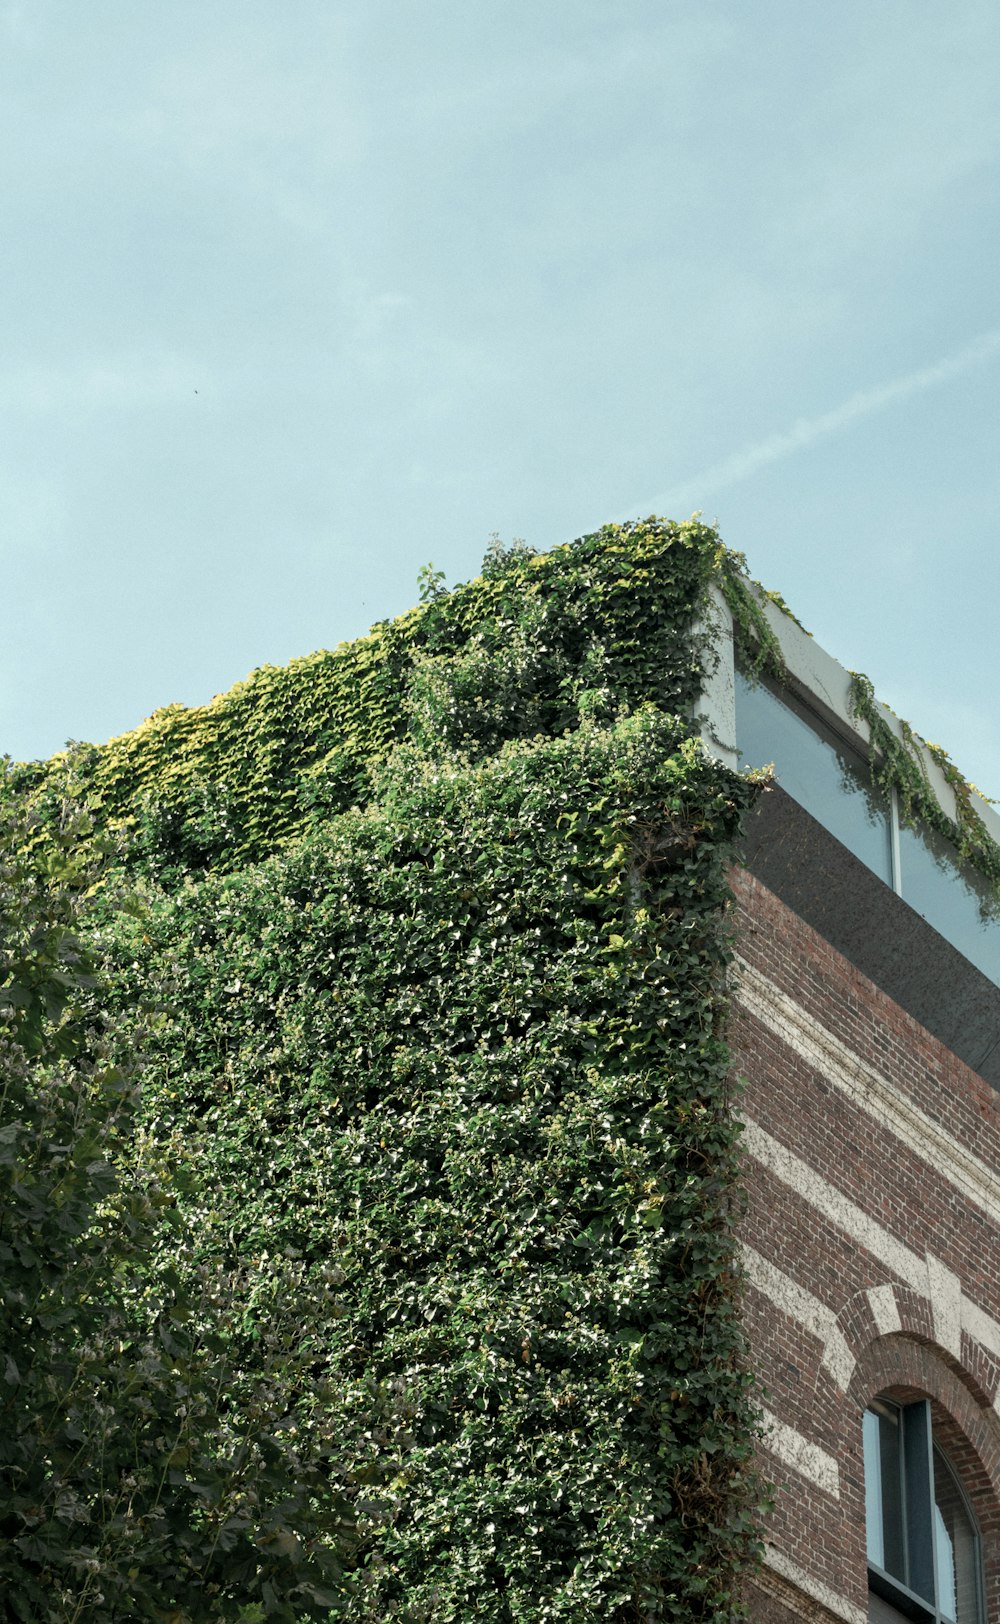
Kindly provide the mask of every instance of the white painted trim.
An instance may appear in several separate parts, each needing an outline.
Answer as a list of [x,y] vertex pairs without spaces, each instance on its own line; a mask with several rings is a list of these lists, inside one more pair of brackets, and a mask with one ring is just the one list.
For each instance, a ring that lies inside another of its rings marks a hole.
[[748,1245],[744,1243],[742,1251],[746,1279],[775,1306],[822,1344],[821,1360],[842,1392],[846,1393],[857,1362],[839,1328],[835,1311]]
[[780,1420],[771,1412],[758,1404],[757,1408],[763,1425],[762,1441],[765,1447],[787,1466],[810,1481],[833,1499],[840,1499],[839,1469],[835,1458],[820,1446],[810,1441],[795,1429]]
[[783,991],[745,961],[737,957],[736,996],[746,1009],[835,1087],[891,1133],[984,1212],[995,1224],[1000,1225],[1000,1175],[941,1126],[826,1029]]
[[893,784],[890,791],[890,811],[889,824],[892,889],[898,896],[902,896],[902,869],[900,827],[899,796],[897,788]]
[[733,770],[737,770],[739,763],[736,734],[735,682],[732,614],[719,587],[714,585],[710,589],[709,602],[695,629],[705,645],[707,662],[703,688],[696,707],[696,716],[701,740],[707,753]]
[[764,1552],[764,1563],[790,1584],[821,1605],[835,1618],[846,1624],[868,1624],[868,1614],[854,1603],[805,1571],[789,1557],[772,1545],[766,1544]]

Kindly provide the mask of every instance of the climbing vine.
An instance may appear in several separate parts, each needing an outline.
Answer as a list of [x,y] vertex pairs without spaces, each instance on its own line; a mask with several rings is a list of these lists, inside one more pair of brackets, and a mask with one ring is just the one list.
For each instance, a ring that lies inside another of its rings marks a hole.
[[[913,828],[920,819],[943,838],[986,879],[1000,911],[1000,848],[991,836],[973,801],[974,790],[941,746],[923,740],[904,719],[897,719],[898,732],[887,719],[869,678],[861,673],[851,673],[849,700],[852,715],[867,726],[869,737],[869,763],[873,779],[886,791],[896,790],[901,820]],[[734,641],[742,667],[752,681],[766,675],[781,683],[789,678],[781,644],[764,610],[765,599],[804,630],[781,596],[749,581],[742,555],[731,553],[718,581],[733,617]],[[942,808],[928,777],[926,756],[935,762],[955,794],[956,817],[951,820]]]
[[[176,1205],[156,1239],[157,1267],[247,1280],[247,1314],[273,1342],[268,1282],[283,1271],[330,1304],[322,1334],[310,1329],[311,1392],[336,1394],[338,1442],[329,1462],[350,1535],[338,1553],[335,1616],[360,1624],[727,1621],[755,1551],[759,1489],[752,1466],[755,1420],[740,1318],[733,1226],[739,1208],[738,1143],[726,1046],[727,860],[755,786],[704,754],[691,721],[713,654],[705,633],[716,588],[733,613],[737,646],[750,673],[785,676],[781,647],[743,563],[708,526],[649,520],[605,529],[543,555],[495,540],[478,579],[449,591],[431,564],[421,573],[421,605],[350,644],[258,673],[203,708],[167,707],[126,737],[11,770],[3,790],[31,812],[30,858],[44,869],[69,795],[82,809],[80,846],[117,854],[90,900],[90,929],[105,967],[113,1032],[145,1022],[141,1136],[147,1154],[184,1152]],[[875,774],[897,789],[905,818],[923,817],[998,885],[1000,858],[952,764],[929,746],[957,793],[958,823],[948,820],[930,790],[919,743],[905,727],[897,738],[859,675],[852,704],[870,728]],[[316,1433],[316,1399],[280,1420]],[[221,1396],[238,1417],[241,1392]]]
[[[907,722],[899,718],[897,735],[876,698],[871,680],[861,673],[852,673],[850,692],[851,713],[869,728],[871,774],[887,790],[896,790],[901,819],[912,827],[920,818],[950,843],[988,882],[996,904],[1000,908],[1000,852],[972,801],[973,790],[941,747],[922,740]],[[955,794],[956,819],[947,817],[930,783],[924,752],[937,764]]]
[[671,714],[689,714],[699,691],[706,651],[690,632],[713,584],[767,632],[740,555],[726,551],[714,530],[695,521],[679,525],[649,521],[613,526],[538,556],[522,543],[490,549],[484,575],[447,593],[432,565],[422,574],[422,605],[396,620],[377,624],[367,636],[279,667],[265,667],[203,707],[167,706],[138,728],[102,747],[80,746],[69,754],[16,768],[13,782],[42,820],[55,818],[67,787],[89,807],[103,833],[119,833],[126,865],[173,886],[186,874],[242,868],[350,807],[370,804],[378,771],[394,750],[409,740],[425,751],[458,750],[471,760],[482,759],[511,737],[557,736],[586,720],[608,721],[645,703]]
[[764,592],[747,578],[745,557],[741,554],[727,552],[724,566],[719,573],[719,585],[732,615],[735,647],[749,676],[753,679],[766,674],[780,681],[787,675],[781,644],[764,611],[762,598],[768,599],[791,618],[795,618],[777,593]]
[[[337,1483],[351,1485],[351,1534],[334,1614],[358,1624],[528,1624],[535,1621],[731,1620],[743,1570],[755,1559],[759,1489],[752,1466],[755,1419],[740,1320],[733,1226],[739,1210],[738,1143],[726,1045],[727,859],[755,786],[706,756],[693,734],[693,712],[712,653],[699,630],[716,586],[772,662],[777,656],[742,562],[708,526],[650,521],[605,529],[547,554],[494,546],[482,578],[449,591],[428,565],[420,607],[349,645],[263,672],[199,710],[170,707],[125,738],[13,771],[8,789],[31,808],[38,861],[68,787],[116,858],[115,878],[89,904],[107,971],[113,1030],[146,1017],[141,1133],[147,1146],[184,1147],[184,1181],[157,1245],[172,1268],[267,1272],[283,1258],[306,1290],[336,1282],[324,1337],[310,1344],[317,1390],[336,1392],[343,1417]],[[392,1424],[374,1428],[363,1405],[375,1393],[387,1396]],[[177,1229],[197,1243],[178,1257]]]

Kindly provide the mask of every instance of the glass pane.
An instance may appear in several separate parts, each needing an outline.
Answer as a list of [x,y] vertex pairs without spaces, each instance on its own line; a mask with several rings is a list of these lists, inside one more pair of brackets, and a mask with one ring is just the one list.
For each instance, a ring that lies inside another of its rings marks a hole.
[[890,1405],[880,1405],[878,1411],[866,1410],[863,1420],[864,1465],[865,1479],[867,1548],[869,1561],[901,1581],[906,1581],[902,1510],[902,1471],[900,1429],[897,1412]]
[[986,917],[989,894],[987,884],[967,865],[961,864],[950,843],[922,824],[915,829],[900,828],[901,885],[903,898],[967,958],[995,982],[1000,983],[1000,921]]
[[867,1553],[869,1561],[884,1569],[884,1545],[880,1463],[878,1429],[878,1417],[870,1411],[865,1411],[863,1419],[863,1439],[866,1516]]
[[979,1554],[976,1530],[957,1481],[939,1451],[934,1450],[935,1530],[938,1582],[938,1604],[943,1617],[957,1624],[982,1624],[979,1604]]
[[888,807],[885,797],[871,782],[865,762],[789,694],[781,699],[761,682],[755,686],[736,670],[736,718],[738,746],[741,766],[761,766],[774,762],[776,777],[782,788],[887,883],[892,883]]
[[940,1506],[936,1504],[934,1516],[935,1536],[935,1555],[937,1572],[938,1604],[945,1619],[955,1624],[957,1611],[955,1572],[955,1556],[953,1543],[946,1527]]

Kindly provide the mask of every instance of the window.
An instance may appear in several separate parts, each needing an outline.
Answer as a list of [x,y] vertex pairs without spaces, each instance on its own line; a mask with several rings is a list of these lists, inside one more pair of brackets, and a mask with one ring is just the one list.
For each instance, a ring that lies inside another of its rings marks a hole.
[[940,836],[922,824],[912,829],[902,826],[895,796],[889,797],[873,782],[866,761],[791,690],[748,679],[737,667],[734,675],[739,763],[746,768],[774,761],[776,778],[786,792],[886,883],[986,976],[1000,986],[1000,924],[994,914],[989,886]]
[[927,1624],[983,1624],[980,1542],[975,1522],[957,1478],[932,1438],[930,1406],[927,1400],[902,1406],[879,1400],[864,1414],[863,1428],[867,1542],[871,1620],[886,1624],[903,1619],[923,1621]]
[[988,883],[967,864],[960,861],[948,845],[936,832],[921,824],[914,828],[899,827],[902,892],[905,900],[968,959],[995,983],[1000,984],[1000,930],[992,913]]
[[764,682],[752,683],[736,668],[736,707],[738,746],[741,766],[752,766],[774,761],[776,776],[785,790],[887,884],[892,884],[889,800],[871,781],[866,762],[785,689],[780,697]]

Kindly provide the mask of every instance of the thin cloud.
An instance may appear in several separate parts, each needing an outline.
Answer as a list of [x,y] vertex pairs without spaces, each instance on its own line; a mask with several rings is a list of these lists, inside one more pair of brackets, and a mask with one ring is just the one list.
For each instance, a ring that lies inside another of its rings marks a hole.
[[1000,350],[1000,327],[987,331],[947,358],[878,387],[858,392],[833,410],[812,419],[801,419],[791,428],[748,446],[669,489],[649,502],[637,504],[632,511],[655,512],[694,498],[697,502],[718,490],[733,486],[768,466],[784,460],[863,419],[935,387],[992,359]]
[[187,402],[209,382],[217,383],[207,367],[195,358],[156,352],[132,352],[120,356],[72,362],[60,367],[32,366],[0,374],[0,412],[60,413],[66,410],[139,409]]

